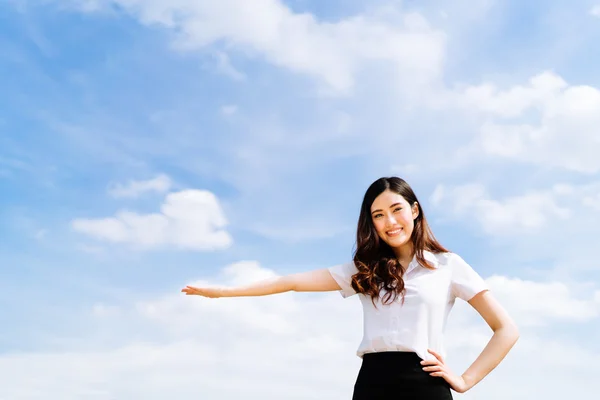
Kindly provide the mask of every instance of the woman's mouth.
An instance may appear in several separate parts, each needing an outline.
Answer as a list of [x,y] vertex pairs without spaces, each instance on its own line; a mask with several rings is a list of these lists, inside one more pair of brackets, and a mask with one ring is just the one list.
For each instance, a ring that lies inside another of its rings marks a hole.
[[399,229],[392,230],[390,231],[386,231],[386,234],[391,237],[398,236],[403,230],[403,228],[399,228]]

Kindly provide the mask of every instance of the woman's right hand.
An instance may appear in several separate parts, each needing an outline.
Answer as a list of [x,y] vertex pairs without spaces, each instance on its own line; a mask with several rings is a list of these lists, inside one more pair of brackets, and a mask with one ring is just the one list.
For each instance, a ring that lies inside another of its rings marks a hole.
[[199,295],[205,297],[212,298],[216,298],[223,297],[223,289],[217,288],[203,287],[203,288],[191,286],[188,285],[180,291],[188,295]]
[[211,298],[226,297],[235,297],[260,296],[269,295],[291,291],[302,292],[310,292],[333,291],[341,289],[326,267],[323,269],[266,279],[256,282],[251,283],[241,287],[232,287],[224,288],[187,286],[181,291],[187,295],[198,295]]

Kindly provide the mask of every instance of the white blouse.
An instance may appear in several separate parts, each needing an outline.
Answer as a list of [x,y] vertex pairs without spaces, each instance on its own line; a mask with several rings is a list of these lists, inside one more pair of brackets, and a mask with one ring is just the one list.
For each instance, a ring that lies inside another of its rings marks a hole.
[[[380,291],[380,296],[375,302],[377,309],[373,306],[370,295],[359,294],[363,309],[363,338],[356,355],[361,358],[366,353],[388,351],[402,351],[415,352],[423,359],[432,359],[436,358],[426,350],[431,349],[445,357],[443,338],[447,319],[457,297],[467,301],[480,292],[489,289],[486,283],[478,273],[458,255],[453,253],[432,253],[424,250],[424,258],[435,266],[433,270],[422,267],[414,257],[403,276],[405,284],[405,299],[402,305],[400,295],[393,303],[383,304],[384,290]],[[357,294],[351,285],[351,277],[358,271],[353,262],[327,268],[341,288],[340,293],[345,298]]]

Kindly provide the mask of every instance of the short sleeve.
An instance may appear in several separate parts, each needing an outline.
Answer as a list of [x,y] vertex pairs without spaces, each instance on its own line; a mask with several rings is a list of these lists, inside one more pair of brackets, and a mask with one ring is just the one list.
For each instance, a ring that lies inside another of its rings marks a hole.
[[341,288],[340,293],[342,297],[346,298],[357,293],[351,286],[352,276],[358,272],[358,271],[353,261],[348,263],[341,264],[330,267],[328,269],[331,275]]
[[476,294],[489,289],[488,285],[480,275],[466,262],[459,256],[455,254],[451,257],[452,277],[452,291],[453,295],[467,301],[473,298]]

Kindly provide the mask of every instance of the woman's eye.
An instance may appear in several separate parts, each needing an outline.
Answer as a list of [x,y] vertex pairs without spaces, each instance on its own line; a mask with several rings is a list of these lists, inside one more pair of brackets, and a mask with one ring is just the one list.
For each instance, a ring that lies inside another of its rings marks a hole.
[[395,209],[394,212],[402,210],[402,209],[403,208],[399,207]]

